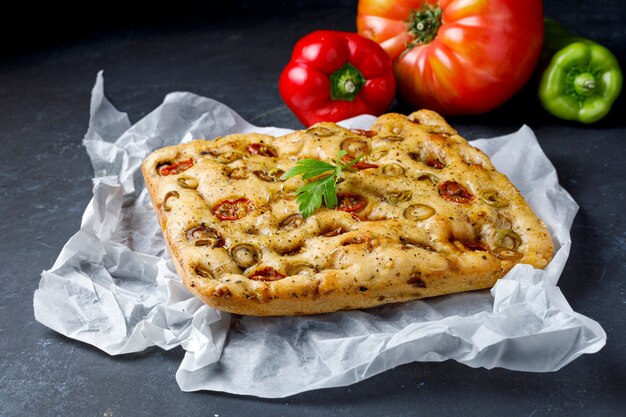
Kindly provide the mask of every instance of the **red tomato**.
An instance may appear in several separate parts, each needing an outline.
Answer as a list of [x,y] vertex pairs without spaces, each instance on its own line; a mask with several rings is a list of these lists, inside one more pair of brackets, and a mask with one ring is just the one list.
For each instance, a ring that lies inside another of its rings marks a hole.
[[175,175],[188,169],[192,166],[194,162],[192,158],[181,161],[177,163],[170,163],[162,165],[159,169],[159,172],[161,176]]
[[246,216],[251,209],[251,201],[246,198],[241,198],[234,200],[224,200],[219,203],[212,209],[212,213],[221,220],[237,220],[242,218]]
[[286,275],[278,271],[271,267],[268,266],[257,269],[254,272],[249,278],[253,280],[262,281],[274,281],[282,279],[286,277]]
[[260,143],[252,143],[247,146],[248,152],[253,155],[258,155],[272,157],[276,157],[277,153],[271,146]]
[[457,203],[467,204],[473,201],[474,197],[464,186],[455,181],[445,181],[439,185],[439,193],[445,200]]
[[379,43],[392,59],[399,93],[404,100],[416,108],[429,108],[445,115],[460,114],[475,114],[488,111],[502,104],[520,89],[529,79],[541,52],[543,36],[543,6],[540,0],[359,0],[357,26],[359,34]]
[[358,194],[350,193],[337,194],[338,204],[336,208],[338,210],[349,212],[357,212],[363,209],[367,204],[367,200],[362,196]]
[[[363,161],[359,161],[355,163],[349,167],[358,170],[371,169],[375,169],[379,167],[378,165],[369,163]],[[344,164],[348,164],[349,163],[355,159],[353,156],[346,154],[341,158],[341,162]]]

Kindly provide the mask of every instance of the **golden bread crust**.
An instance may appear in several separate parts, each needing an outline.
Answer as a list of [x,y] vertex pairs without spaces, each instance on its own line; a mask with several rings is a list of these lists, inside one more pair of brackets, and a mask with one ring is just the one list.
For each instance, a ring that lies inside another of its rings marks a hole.
[[[553,256],[553,243],[543,222],[535,215],[511,182],[494,168],[486,154],[471,146],[435,112],[422,110],[407,116],[389,113],[377,119],[370,131],[352,131],[327,122],[279,137],[256,134],[234,134],[211,141],[201,140],[157,150],[142,163],[143,174],[176,269],[190,291],[214,308],[245,315],[289,315],[312,314],[367,307],[439,295],[488,288],[519,262],[543,269]],[[323,207],[305,220],[300,217],[293,192],[306,183],[298,176],[282,182],[279,175],[305,157],[332,162],[342,148],[353,154],[364,153],[362,168],[347,173],[337,186],[338,194],[357,194],[366,204],[355,213]]]

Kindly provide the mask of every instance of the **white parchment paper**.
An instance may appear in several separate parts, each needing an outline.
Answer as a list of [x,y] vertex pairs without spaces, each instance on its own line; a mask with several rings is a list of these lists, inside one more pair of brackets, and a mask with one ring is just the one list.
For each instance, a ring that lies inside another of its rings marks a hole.
[[[176,376],[183,391],[212,390],[266,397],[283,397],[309,390],[350,384],[411,361],[441,361],[452,359],[473,367],[501,367],[516,370],[540,372],[556,371],[584,353],[598,352],[606,343],[606,334],[598,323],[573,311],[556,285],[569,254],[571,242],[569,231],[578,206],[560,185],[554,168],[542,151],[532,131],[527,126],[510,135],[471,142],[489,155],[496,167],[510,178],[549,228],[556,245],[556,256],[544,271],[519,264],[490,290],[460,294],[369,309],[306,317],[236,318],[204,305],[187,291],[172,266],[138,168],[152,150],[196,138],[210,139],[230,133],[255,131],[277,135],[289,132],[285,129],[255,127],[220,102],[188,93],[170,93],[159,107],[134,125],[104,97],[103,78],[99,72],[92,94],[90,123],[84,142],[95,171],[93,198],[84,213],[80,230],[66,243],[51,269],[44,271],[34,297],[35,319],[59,333],[95,346],[112,355],[141,351],[153,344],[167,350],[180,345],[186,352]],[[375,118],[362,116],[343,122],[345,126],[367,129]]]

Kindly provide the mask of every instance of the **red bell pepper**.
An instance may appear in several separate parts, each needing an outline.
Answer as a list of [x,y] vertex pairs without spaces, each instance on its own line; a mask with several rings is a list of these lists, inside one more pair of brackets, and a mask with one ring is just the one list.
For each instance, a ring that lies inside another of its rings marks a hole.
[[378,44],[355,33],[332,31],[316,31],[304,37],[295,45],[291,60],[281,74],[279,87],[282,98],[303,124],[307,126],[323,121],[335,122],[362,114],[380,115],[386,111],[395,94],[395,79],[390,58]]

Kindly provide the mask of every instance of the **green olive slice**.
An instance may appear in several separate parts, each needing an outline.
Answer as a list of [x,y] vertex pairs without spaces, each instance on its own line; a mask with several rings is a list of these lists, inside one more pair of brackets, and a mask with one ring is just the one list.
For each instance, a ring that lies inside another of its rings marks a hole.
[[321,137],[326,137],[334,135],[334,131],[328,128],[320,126],[315,126],[306,130],[307,133],[310,133],[316,136]]
[[249,244],[238,244],[230,249],[230,254],[234,261],[241,267],[245,269],[250,267],[256,264],[260,261],[261,257],[261,253],[258,248],[253,245]]
[[279,224],[279,228],[287,230],[292,230],[297,228],[301,226],[304,222],[304,220],[301,214],[297,213],[288,216],[282,220]]
[[522,256],[523,255],[518,252],[502,248],[496,248],[492,251],[498,258],[510,260],[515,261],[521,258]]
[[199,246],[220,247],[224,245],[224,240],[222,236],[214,229],[203,225],[199,225],[191,228],[186,231],[186,237],[189,242],[193,242],[195,246]]
[[287,270],[287,275],[302,275],[311,277],[318,273],[318,269],[314,266],[305,262],[298,262],[300,263],[295,263],[289,266]]
[[223,164],[228,164],[233,162],[243,157],[243,154],[239,152],[235,152],[230,151],[222,153],[216,156],[216,161]]
[[164,211],[168,212],[171,210],[171,206],[169,204],[168,200],[171,198],[180,198],[179,192],[175,191],[170,191],[165,194],[162,205]]
[[279,168],[274,168],[268,171],[260,170],[253,171],[253,175],[254,174],[260,179],[267,182],[274,182],[285,181],[281,178],[285,171]]
[[400,164],[394,163],[389,163],[391,164],[387,164],[383,165],[381,169],[384,175],[392,177],[400,176],[404,174],[405,170],[404,169]]
[[482,193],[481,197],[485,203],[496,208],[500,208],[505,207],[509,204],[507,200],[496,191],[494,190],[490,190]]
[[424,171],[416,174],[416,177],[418,181],[426,180],[430,180],[433,184],[437,184],[439,182],[439,178],[436,175],[429,172]]
[[496,246],[503,249],[512,251],[516,251],[522,242],[521,237],[515,232],[509,229],[497,229],[494,233],[494,238]]
[[410,201],[412,198],[412,191],[410,190],[403,190],[405,191],[392,192],[385,194],[384,197],[385,201],[386,201],[391,204],[395,204],[403,202]]
[[389,151],[384,149],[379,149],[381,150],[377,150],[371,153],[368,158],[369,159],[373,161],[377,161],[381,159],[387,155]]
[[199,264],[194,267],[194,272],[198,275],[205,278],[215,279],[215,276],[213,272],[207,265]]
[[244,179],[248,177],[248,171],[246,167],[244,166],[240,166],[242,167],[231,168],[233,169],[227,169],[227,174],[229,178],[234,179]]
[[499,213],[498,213],[496,217],[496,219],[495,224],[497,228],[507,229],[511,229],[512,227],[512,223],[510,219],[506,217]]
[[197,179],[191,177],[187,177],[183,176],[184,177],[179,177],[177,180],[178,185],[186,189],[195,189],[197,188],[199,184]]
[[367,141],[361,138],[357,137],[348,137],[342,141],[340,146],[342,150],[346,151],[349,156],[356,157],[365,154],[369,153],[369,145]]
[[424,220],[430,217],[435,214],[435,209],[427,205],[421,204],[413,204],[406,208],[403,213],[404,217],[410,220]]

